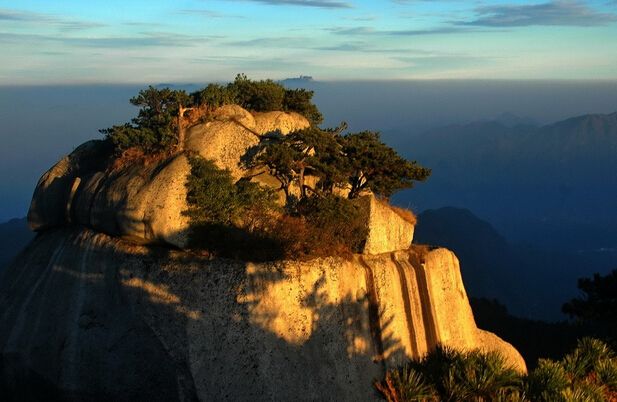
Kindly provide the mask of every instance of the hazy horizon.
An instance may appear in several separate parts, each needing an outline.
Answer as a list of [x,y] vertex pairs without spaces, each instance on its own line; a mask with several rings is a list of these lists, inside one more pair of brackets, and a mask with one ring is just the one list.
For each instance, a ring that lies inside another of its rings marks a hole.
[[[531,119],[539,124],[545,124],[588,113],[609,113],[617,111],[617,82],[574,81],[452,80],[416,81],[408,80],[364,81],[315,81],[301,84],[315,90],[315,101],[325,116],[324,126],[333,126],[345,120],[353,132],[367,129],[381,131],[385,141],[396,147],[405,142],[403,136],[416,135],[428,129],[452,124],[494,119],[504,112]],[[0,86],[0,127],[4,144],[0,152],[0,167],[4,173],[0,179],[0,189],[3,195],[0,205],[0,221],[25,216],[36,181],[44,172],[64,155],[86,140],[102,138],[97,129],[128,121],[137,111],[128,102],[144,85],[113,85],[25,86]]]

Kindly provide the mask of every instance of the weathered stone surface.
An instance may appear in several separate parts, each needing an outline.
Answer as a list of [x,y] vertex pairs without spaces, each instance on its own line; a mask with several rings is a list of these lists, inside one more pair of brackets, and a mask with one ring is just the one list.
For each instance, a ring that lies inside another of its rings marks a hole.
[[309,123],[307,119],[296,113],[276,112],[258,113],[254,115],[236,105],[227,105],[216,110],[212,116],[213,121],[191,127],[187,132],[186,136],[185,149],[199,153],[203,157],[214,161],[219,168],[229,169],[236,180],[242,177],[246,172],[242,167],[241,159],[246,153],[248,149],[258,144],[262,135],[277,131],[285,134],[308,127]]
[[307,128],[311,125],[304,116],[294,112],[289,112],[273,111],[271,112],[262,112],[254,114],[255,122],[255,132],[261,135],[278,131],[283,134],[287,134],[291,132]]
[[39,180],[35,189],[31,205],[28,214],[28,220],[31,228],[36,231],[60,225],[66,222],[66,210],[70,200],[73,184],[76,178],[79,174],[79,161],[85,156],[93,150],[100,141],[88,141],[77,148],[69,155],[64,157],[45,173]]
[[141,242],[163,242],[183,248],[187,241],[189,219],[181,213],[186,209],[186,179],[190,169],[187,158],[182,154],[157,163],[146,166],[139,165],[131,166],[116,172],[106,174],[99,172],[81,181],[75,193],[73,204],[73,220],[114,236],[129,238]]
[[185,145],[185,149],[196,152],[206,159],[213,160],[218,167],[224,169],[228,169],[236,180],[242,177],[244,172],[241,166],[241,159],[249,148],[258,144],[260,139],[259,135],[234,121],[229,120],[225,121],[214,121],[194,126],[188,130]]
[[[125,237],[144,242],[163,242],[182,248],[187,244],[188,218],[181,213],[187,209],[185,182],[190,169],[186,156],[182,154],[145,165],[139,163],[111,171],[100,156],[95,156],[103,141],[89,141],[61,160],[42,176],[35,190],[28,217],[32,229],[39,231],[69,223],[80,223],[114,236]],[[309,122],[303,117],[294,113],[275,112],[258,114],[259,125],[251,113],[236,105],[228,105],[213,111],[210,122],[194,126],[187,130],[185,148],[189,152],[197,152],[205,158],[213,160],[221,168],[229,169],[236,180],[246,174],[241,165],[241,158],[248,149],[259,142],[259,135],[267,131],[278,130],[285,133],[307,127]]]
[[255,127],[255,119],[253,115],[248,111],[244,109],[238,105],[225,105],[218,108],[211,113],[211,118],[216,121],[231,121],[236,123],[248,129],[253,130]]
[[[116,253],[109,237],[88,231],[51,230],[40,236],[17,258],[14,265],[0,277],[0,381],[0,399],[8,401],[39,401],[43,400],[72,401],[150,401],[197,400],[191,389],[192,381],[186,368],[176,365],[161,341],[138,313],[134,307],[126,303],[125,294],[117,278],[116,264],[123,256]],[[170,327],[177,328],[177,323],[169,323]],[[180,398],[184,394],[189,398]]]
[[400,250],[405,250],[409,248],[412,242],[414,233],[415,223],[411,218],[405,218],[386,203],[378,200],[373,195],[361,196],[357,201],[361,205],[363,210],[367,214],[368,230],[368,234],[363,253],[366,254],[378,254]]
[[479,348],[504,352],[509,363],[521,370],[526,369],[519,354],[509,345],[493,335],[477,329],[464,290],[456,257],[446,249],[434,250],[424,257],[411,251],[356,257],[352,260],[329,258],[303,262],[285,261],[257,264],[199,258],[182,252],[161,251],[133,245],[79,228],[43,232],[0,278],[0,355],[9,356],[13,365],[21,365],[77,400],[88,400],[87,395],[105,395],[110,400],[128,400],[144,391],[153,400],[376,400],[371,381],[409,357],[419,357],[440,343],[461,349]]
[[526,371],[526,365],[523,358],[513,345],[503,340],[496,335],[490,332],[478,329],[477,336],[479,347],[482,351],[489,352],[496,352],[502,355],[507,363],[512,367],[519,371]]

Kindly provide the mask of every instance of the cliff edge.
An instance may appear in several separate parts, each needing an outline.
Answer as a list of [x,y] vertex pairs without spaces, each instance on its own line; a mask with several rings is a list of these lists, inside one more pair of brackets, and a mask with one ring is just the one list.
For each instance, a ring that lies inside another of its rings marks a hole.
[[0,388],[25,393],[41,388],[65,400],[85,401],[172,400],[377,400],[372,383],[389,369],[412,357],[421,357],[440,343],[462,350],[477,349],[502,352],[508,363],[521,372],[526,370],[522,357],[510,344],[476,327],[455,254],[445,249],[428,251],[412,245],[414,220],[370,195],[359,200],[366,205],[368,230],[363,253],[346,258],[332,257],[300,261],[249,262],[201,257],[184,250],[189,224],[186,215],[186,182],[190,169],[186,152],[196,152],[231,171],[235,179],[249,175],[240,162],[243,154],[265,134],[275,131],[280,135],[309,126],[301,115],[278,112],[252,114],[235,105],[220,108],[211,121],[189,128],[184,152],[146,163],[111,166],[99,141],[85,143],[50,169],[37,184],[29,214],[30,225],[40,233],[0,278],[0,373],[6,382]]
[[449,250],[437,249],[424,256],[411,250],[374,256],[356,256],[351,260],[328,258],[304,262],[283,261],[259,264],[200,258],[181,252],[138,246],[78,227],[51,230],[39,235],[3,276],[0,285],[0,346],[7,370],[30,373],[74,400],[92,400],[94,394],[115,400],[244,400],[376,400],[371,382],[410,357],[419,357],[439,343],[462,349],[499,350],[517,370],[526,370],[522,358],[511,345],[477,328],[461,280],[457,259]]

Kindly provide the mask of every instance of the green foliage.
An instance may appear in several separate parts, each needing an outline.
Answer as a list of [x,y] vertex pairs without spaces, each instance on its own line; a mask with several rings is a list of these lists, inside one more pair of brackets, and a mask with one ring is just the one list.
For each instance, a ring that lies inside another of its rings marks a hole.
[[234,94],[229,91],[228,88],[219,84],[209,84],[204,88],[192,94],[195,104],[205,104],[213,108],[216,108],[227,104],[231,104],[235,103]]
[[532,396],[533,400],[542,401],[556,401],[560,400],[562,394],[569,384],[568,376],[562,364],[548,359],[540,359],[536,369],[529,373],[526,384],[527,395]]
[[356,198],[364,189],[369,189],[378,195],[387,198],[400,189],[411,188],[414,181],[423,181],[430,175],[431,171],[418,165],[415,161],[408,161],[403,158],[394,150],[381,142],[379,133],[367,131],[345,135],[342,139],[343,152],[349,162],[349,179],[351,186],[350,198]]
[[562,307],[563,312],[580,321],[597,327],[597,330],[603,338],[613,341],[617,341],[617,270],[613,270],[612,272],[604,276],[602,276],[596,273],[592,278],[582,278],[578,280],[578,287],[583,293],[582,297],[571,300]]
[[[387,400],[406,401],[482,401],[515,400],[520,399],[519,392],[521,377],[512,369],[507,367],[502,357],[498,354],[475,351],[464,353],[439,345],[435,350],[426,355],[423,359],[412,360],[409,364],[399,369],[391,370],[384,381],[376,383],[377,388]],[[386,394],[383,390],[388,390]]]
[[167,88],[159,89],[151,86],[144,90],[141,90],[137,96],[130,99],[130,103],[139,107],[138,115],[128,123],[111,127],[107,129],[100,130],[114,145],[117,151],[122,151],[134,147],[140,148],[146,152],[157,152],[177,144],[177,117],[179,105],[189,105],[191,101],[186,92]]
[[609,396],[617,397],[617,387],[614,381],[617,376],[615,369],[617,361],[612,350],[604,343],[596,339],[584,338],[578,341],[577,347],[560,361],[540,360],[537,368],[529,374],[526,383],[527,394],[530,400],[543,402],[556,401],[601,401],[610,400]]
[[288,202],[291,196],[290,191],[290,187],[292,183],[298,175],[294,169],[298,155],[288,144],[288,142],[284,139],[266,139],[261,151],[254,153],[253,158],[247,163],[247,167],[253,168],[258,167],[266,167],[271,174],[281,183],[281,189],[284,190]]
[[[540,359],[537,368],[524,377],[507,367],[502,357],[494,353],[482,353],[478,351],[463,353],[439,346],[422,359],[415,359],[402,368],[389,371],[384,379],[374,384],[387,401],[517,401],[550,402],[611,401],[617,399],[617,360],[611,349],[603,342],[595,339],[585,338],[580,340],[576,349],[559,361]],[[426,390],[432,390],[432,394]]]
[[249,79],[243,74],[238,74],[233,82],[228,85],[227,89],[233,96],[237,104],[247,109],[260,112],[283,110],[283,103],[285,96],[285,88],[281,85],[269,79],[267,80],[254,81]]
[[611,358],[613,359],[604,359],[600,361],[596,364],[594,369],[600,383],[604,384],[611,389],[617,390],[617,359]]
[[312,101],[313,92],[302,89],[287,90],[280,84],[271,80],[254,81],[239,73],[233,82],[226,85],[211,84],[189,96],[185,91],[175,90],[168,88],[158,89],[152,86],[140,91],[137,96],[130,99],[131,104],[139,107],[138,115],[127,123],[100,130],[114,145],[119,152],[135,147],[147,153],[153,153],[167,149],[177,144],[178,140],[179,106],[204,105],[214,108],[228,104],[236,104],[253,111],[262,112],[283,110],[301,113],[315,125],[322,122],[322,115]]
[[321,124],[323,120],[323,116],[314,103],[312,103],[312,98],[315,92],[304,89],[286,89],[285,92],[283,102],[283,110],[296,112],[306,117],[313,125],[317,125]]
[[375,387],[388,402],[396,402],[403,401],[418,402],[437,401],[436,392],[431,385],[428,384],[421,373],[410,368],[410,366],[405,366],[398,370],[391,370],[387,372],[384,381],[375,383]]
[[203,89],[192,94],[193,98],[197,104],[205,104],[212,108],[228,104],[237,104],[246,109],[258,112],[279,111],[296,112],[303,115],[314,125],[320,124],[323,118],[316,105],[312,103],[313,91],[302,89],[286,89],[280,84],[272,80],[252,80],[243,74],[238,74],[234,81],[225,86],[217,84],[211,84]]
[[328,242],[338,243],[345,246],[350,252],[359,252],[363,247],[368,232],[368,228],[366,220],[366,213],[363,213],[358,205],[347,199],[331,195],[323,197],[317,196],[310,196],[302,199],[297,203],[296,208],[297,213],[306,219],[307,223],[316,228],[319,228],[318,236]]
[[211,161],[193,155],[189,158],[191,173],[187,181],[187,201],[189,208],[183,213],[190,218],[191,229],[189,244],[194,249],[207,250],[214,254],[252,260],[286,258],[297,259],[329,255],[342,255],[360,250],[366,235],[365,215],[358,205],[347,199],[334,196],[325,197],[311,196],[300,200],[285,214],[275,206],[275,192],[247,180],[240,180],[235,183],[229,171],[220,169]]
[[316,187],[309,187],[312,193],[332,194],[335,188],[350,188],[348,198],[357,198],[364,190],[370,190],[378,196],[388,197],[397,190],[412,187],[414,181],[424,181],[430,174],[430,170],[404,159],[395,151],[380,141],[378,133],[367,131],[343,136],[336,130],[324,130],[313,127],[284,136],[266,138],[260,145],[261,151],[254,154],[253,159],[248,163],[252,167],[263,166],[268,168],[269,172],[280,181],[281,187],[289,198],[289,187],[296,181],[301,189],[301,198],[306,196],[305,176],[310,175],[320,178]]
[[187,202],[190,208],[184,213],[190,217],[192,225],[209,224],[234,225],[241,225],[241,221],[249,209],[256,208],[266,209],[274,207],[274,193],[262,187],[257,184],[242,180],[235,183],[229,171],[218,168],[212,161],[196,156],[191,156],[189,160],[191,167],[191,173],[188,178],[187,185]]

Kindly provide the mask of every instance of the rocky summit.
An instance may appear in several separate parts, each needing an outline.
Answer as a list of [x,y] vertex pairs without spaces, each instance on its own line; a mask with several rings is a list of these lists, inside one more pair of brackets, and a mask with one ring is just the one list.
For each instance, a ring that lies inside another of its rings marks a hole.
[[132,164],[111,168],[97,158],[100,141],[83,144],[44,174],[35,191],[29,215],[30,224],[39,234],[0,277],[0,365],[3,382],[0,388],[30,396],[43,389],[48,399],[83,401],[304,400],[364,401],[378,399],[372,382],[410,357],[420,357],[440,344],[463,350],[478,349],[501,352],[511,366],[525,372],[523,357],[509,344],[476,326],[455,255],[446,249],[430,250],[412,245],[414,221],[369,194],[358,202],[366,203],[368,231],[363,253],[347,257],[334,256],[303,261],[276,261],[257,263],[199,256],[187,251],[186,179],[190,171],[186,153],[195,152],[231,171],[235,179],[249,175],[240,162],[243,154],[269,132],[284,134],[309,126],[308,121],[295,113],[273,112],[252,114],[237,106],[225,106],[216,112],[213,120],[188,129],[184,152],[146,164]]

